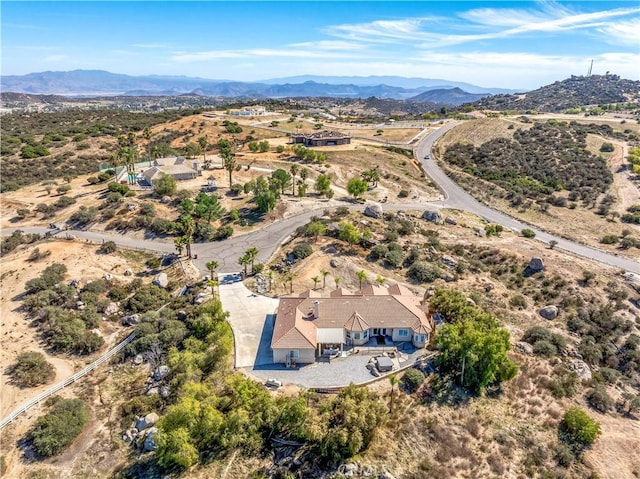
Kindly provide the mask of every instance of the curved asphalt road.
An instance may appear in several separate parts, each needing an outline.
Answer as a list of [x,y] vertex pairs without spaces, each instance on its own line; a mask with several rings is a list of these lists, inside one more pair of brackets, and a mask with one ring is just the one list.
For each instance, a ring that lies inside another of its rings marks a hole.
[[[529,228],[536,232],[536,239],[548,243],[552,240],[558,241],[556,248],[561,249],[603,264],[640,274],[640,261],[608,253],[552,235],[481,204],[456,184],[442,171],[434,160],[425,160],[425,155],[430,154],[434,143],[448,131],[455,127],[458,123],[452,122],[426,136],[416,148],[416,154],[425,171],[441,189],[445,199],[446,207],[468,211],[476,214],[491,222],[500,224],[515,231]],[[204,263],[213,259],[219,263],[218,273],[237,272],[241,267],[236,260],[250,247],[255,247],[260,251],[255,262],[266,262],[277,249],[297,227],[305,224],[314,216],[321,216],[325,210],[336,206],[328,205],[281,220],[253,232],[230,238],[221,242],[199,243],[192,244],[192,253],[198,256],[193,262],[204,273],[208,272]],[[124,235],[100,233],[78,230],[56,231],[40,227],[3,229],[1,235],[9,234],[16,229],[20,229],[26,233],[41,233],[52,232],[55,237],[64,237],[68,234],[95,242],[112,241],[125,248],[143,249],[156,252],[167,253],[176,252],[173,243],[154,240],[137,240]],[[441,201],[437,203],[421,203],[385,204],[384,209],[388,211],[423,209],[428,205],[438,208],[444,206]],[[364,205],[346,204],[351,209],[364,210]]]

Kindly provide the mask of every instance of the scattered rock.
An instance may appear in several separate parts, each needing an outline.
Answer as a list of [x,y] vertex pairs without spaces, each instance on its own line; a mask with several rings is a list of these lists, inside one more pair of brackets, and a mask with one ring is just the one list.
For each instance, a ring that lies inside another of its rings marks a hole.
[[516,349],[520,352],[527,355],[533,355],[533,346],[527,342],[521,341],[517,343],[516,344]]
[[143,363],[144,361],[144,359],[142,355],[140,354],[138,354],[134,357],[133,362],[135,365],[139,365]]
[[132,431],[130,430],[126,430],[122,437],[123,441],[130,443],[133,441],[134,437],[134,435]]
[[166,365],[162,365],[157,367],[154,371],[153,375],[153,379],[156,381],[160,381],[166,377],[169,373],[170,372],[170,368]]
[[339,262],[335,259],[331,259],[330,262],[330,266],[333,268],[337,268],[339,266]]
[[177,320],[184,321],[187,319],[187,312],[183,310],[181,310],[176,313]]
[[486,237],[486,232],[483,228],[479,228],[479,227],[474,229],[474,233],[479,237]]
[[166,273],[162,272],[155,276],[152,282],[155,285],[162,288],[166,288],[168,284],[168,278]]
[[528,265],[529,270],[535,273],[539,272],[544,271],[544,264],[542,259],[538,257],[534,257],[530,260],[529,267]]
[[492,283],[488,282],[483,285],[483,286],[485,290],[487,293],[493,290],[494,286]]
[[194,304],[202,304],[207,301],[211,298],[211,294],[207,293],[201,292],[194,299]]
[[117,303],[113,302],[110,302],[104,310],[105,314],[110,316],[115,314],[119,311],[119,307]]
[[592,374],[590,369],[587,363],[582,360],[578,359],[569,359],[567,363],[569,369],[575,372],[579,379],[586,381],[590,381],[592,378]]
[[165,385],[167,384],[163,385],[159,388],[159,393],[161,397],[166,399],[170,394],[170,389],[169,385]]
[[427,288],[425,291],[423,298],[424,300],[428,300],[429,299],[433,296],[435,295],[435,289],[433,288]]
[[127,268],[124,272],[124,276],[132,276],[133,274],[133,272],[131,268]]
[[76,304],[76,309],[80,310],[84,310],[85,309],[85,305],[84,302],[80,301],[77,301]]
[[167,196],[163,196],[161,197],[161,201],[163,204],[167,204],[171,202],[172,201],[171,197]]
[[394,476],[390,473],[386,471],[384,472],[383,472],[378,475],[378,479],[395,479],[395,476]]
[[334,254],[338,253],[338,250],[332,245],[330,245],[326,247],[324,251],[328,254]]
[[558,310],[557,306],[553,305],[549,305],[542,308],[539,310],[539,315],[548,320],[552,320],[556,318],[558,314]]
[[130,203],[126,205],[128,211],[135,211],[137,207],[137,205],[133,203]]
[[140,315],[138,314],[134,314],[124,317],[123,317],[121,321],[124,326],[131,326],[139,323],[140,321]]
[[146,452],[154,451],[157,449],[157,445],[155,441],[155,437],[158,431],[157,427],[152,427],[147,434],[145,438],[144,443],[143,450]]
[[624,274],[624,278],[626,282],[630,284],[636,291],[640,292],[640,275],[630,272],[628,272]]
[[456,267],[458,263],[458,261],[453,258],[452,257],[447,255],[443,255],[441,259],[442,263],[450,267]]
[[154,412],[152,412],[143,417],[138,418],[136,425],[136,429],[140,431],[144,430],[152,426],[159,420],[159,415]]
[[457,220],[454,218],[450,216],[446,216],[444,220],[445,223],[451,225],[457,225]]
[[370,204],[366,206],[363,212],[364,215],[370,217],[378,219],[383,217],[383,211],[380,204],[373,203],[375,204]]
[[437,224],[441,224],[442,222],[442,216],[440,212],[431,210],[427,210],[422,213],[422,218],[435,223]]
[[444,281],[448,283],[453,282],[455,281],[455,277],[449,274],[445,274],[442,278]]
[[110,281],[112,279],[112,275],[108,273],[104,275],[103,274],[103,279],[107,281]]
[[151,396],[159,394],[159,387],[151,387],[146,393],[147,396]]
[[79,286],[80,280],[76,279],[73,279],[73,280],[69,282],[69,286],[72,287],[77,288]]
[[95,328],[91,330],[91,333],[95,334],[97,336],[101,337],[103,336],[101,330],[97,328]]
[[466,301],[467,306],[476,306],[476,304],[474,300],[470,298],[467,298]]

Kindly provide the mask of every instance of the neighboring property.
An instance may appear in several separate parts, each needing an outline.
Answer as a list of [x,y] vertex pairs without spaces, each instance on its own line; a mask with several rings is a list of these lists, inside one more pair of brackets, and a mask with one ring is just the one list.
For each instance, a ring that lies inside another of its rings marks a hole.
[[293,144],[302,144],[309,147],[328,146],[343,145],[350,144],[350,136],[339,132],[325,130],[321,132],[302,134],[300,133],[292,134],[291,139]]
[[164,174],[168,174],[178,181],[193,179],[201,174],[201,170],[198,161],[187,160],[183,157],[168,157],[154,160],[154,165],[143,171],[140,179],[152,186],[153,180],[158,179]]
[[396,284],[387,288],[379,286],[368,286],[356,292],[351,292],[342,288],[334,290],[329,297],[322,297],[315,291],[310,290],[298,296],[281,297],[277,311],[271,345],[274,363],[282,363],[288,366],[299,363],[311,363],[327,351],[336,352],[356,346],[391,345],[398,342],[409,342],[417,348],[423,348],[430,342],[433,325],[431,318],[419,299],[406,287]]
[[233,116],[263,116],[267,114],[266,108],[261,106],[248,106],[250,107],[245,107],[239,110],[231,110],[230,113]]

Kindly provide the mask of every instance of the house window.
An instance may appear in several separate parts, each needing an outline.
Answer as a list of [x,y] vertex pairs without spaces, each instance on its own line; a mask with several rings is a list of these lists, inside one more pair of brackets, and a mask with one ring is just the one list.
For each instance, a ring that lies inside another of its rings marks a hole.
[[426,335],[414,334],[414,341],[418,343],[422,343],[426,342]]
[[299,350],[290,350],[289,355],[290,359],[295,360],[297,360],[299,357]]
[[360,338],[360,333],[357,332],[353,334],[353,339],[355,340],[359,340]]
[[351,338],[351,333],[350,331],[346,331],[345,335],[347,340],[350,340]]
[[398,336],[401,337],[408,337],[409,335],[409,333],[407,329],[399,329],[398,332]]
[[369,331],[367,330],[365,331],[364,331],[363,335],[363,339],[367,339],[369,335]]

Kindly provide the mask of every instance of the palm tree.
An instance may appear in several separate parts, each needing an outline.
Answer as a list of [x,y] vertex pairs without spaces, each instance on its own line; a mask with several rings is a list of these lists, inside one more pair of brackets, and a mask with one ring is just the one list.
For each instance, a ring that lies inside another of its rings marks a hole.
[[203,136],[202,136],[198,139],[198,143],[202,149],[204,157],[203,162],[206,168],[207,163],[206,156],[206,149],[208,145],[208,140],[206,135]]
[[334,281],[336,286],[336,290],[338,288],[340,283],[343,280],[339,277],[334,277]]
[[232,185],[232,174],[236,167],[237,163],[233,155],[230,151],[222,151],[223,164],[223,168],[228,171],[229,177],[229,189]]
[[185,215],[180,220],[184,234],[186,249],[188,258],[192,258],[191,249],[191,245],[193,241],[193,235],[195,231],[195,222],[193,218],[189,215]]
[[295,198],[295,191],[296,175],[298,171],[298,165],[296,164],[292,164],[290,168],[290,170],[292,177],[292,194]]
[[238,260],[238,263],[244,267],[244,275],[246,278],[247,274],[247,266],[250,264],[251,260],[249,256],[248,256],[246,252],[245,254],[241,256]]
[[390,414],[393,414],[394,396],[394,388],[397,383],[398,383],[398,379],[395,374],[393,374],[388,377],[391,385],[390,406]]
[[269,271],[267,275],[269,282],[269,292],[273,291],[272,290],[273,275],[273,271]]
[[309,175],[309,170],[305,167],[303,167],[300,171],[300,176],[302,181],[305,183]]
[[380,275],[378,275],[376,279],[376,282],[380,285],[378,286],[383,286],[386,281],[386,278],[385,278]]
[[288,272],[285,276],[285,281],[290,283],[290,294],[294,293],[293,292],[293,285],[294,273],[290,272]]
[[147,141],[147,157],[149,161],[149,166],[151,166],[151,156],[150,141],[152,137],[151,129],[149,127],[145,127],[142,134],[143,138]]
[[215,301],[216,298],[215,289],[219,284],[219,281],[216,279],[210,279],[207,283],[211,288],[212,297]]
[[323,277],[323,289],[327,288],[326,287],[326,278],[329,274],[329,272],[325,270],[321,270],[321,273]]
[[218,262],[214,261],[210,261],[206,263],[206,267],[210,272],[210,276],[212,280],[214,277],[215,271],[219,266]]
[[248,257],[251,264],[251,271],[253,274],[254,267],[254,263],[259,251],[256,247],[250,247],[245,251],[245,255]]
[[174,244],[177,251],[179,256],[181,256],[185,245],[185,238],[183,237],[179,237],[174,240]]
[[318,276],[315,276],[310,279],[314,282],[314,289],[313,287],[314,291],[317,287],[317,284],[319,281],[320,280]]
[[359,289],[362,289],[362,284],[365,279],[366,281],[366,274],[364,270],[361,270],[356,273],[356,275],[359,280]]

